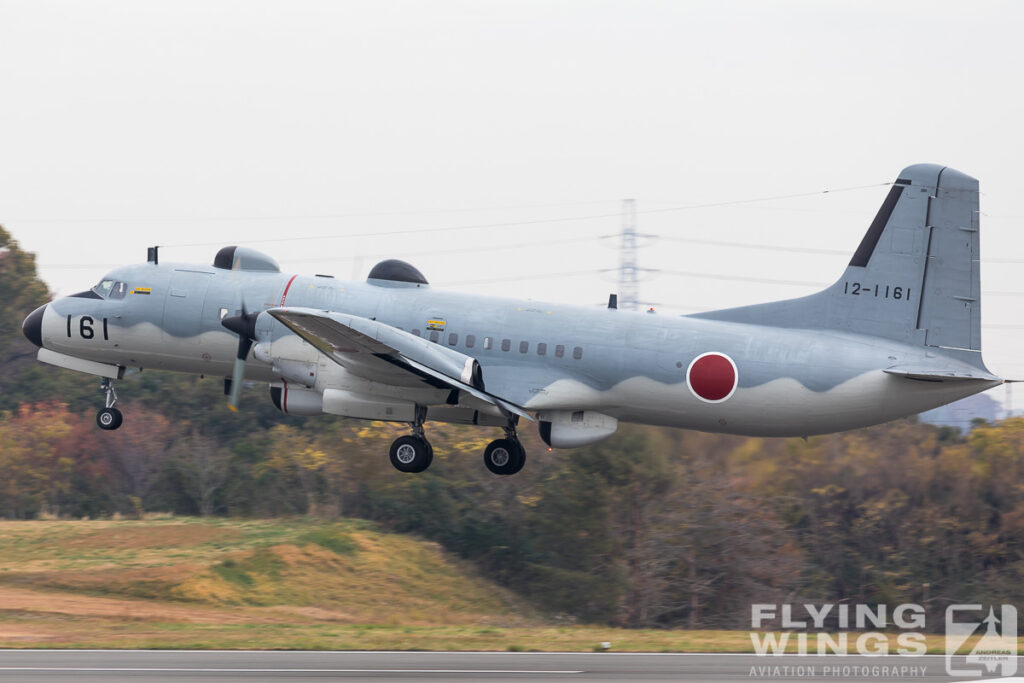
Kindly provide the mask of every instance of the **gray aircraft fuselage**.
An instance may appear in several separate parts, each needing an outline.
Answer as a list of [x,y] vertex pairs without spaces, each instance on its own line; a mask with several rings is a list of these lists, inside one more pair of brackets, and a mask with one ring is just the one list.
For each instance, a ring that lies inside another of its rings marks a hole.
[[[477,361],[486,392],[539,417],[591,413],[620,421],[758,436],[801,436],[856,428],[922,412],[1002,383],[981,364],[977,271],[942,270],[941,262],[966,259],[976,264],[978,231],[962,224],[977,201],[976,181],[951,169],[920,164],[904,170],[842,279],[822,293],[801,299],[693,316],[677,316],[491,297],[438,290],[423,282],[374,278],[356,282],[275,272],[271,260],[249,251],[260,269],[229,269],[192,264],[148,263],[117,268],[104,278],[112,286],[57,299],[39,310],[40,346],[58,355],[111,366],[157,369],[230,377],[239,337],[221,324],[241,310],[320,315],[335,313],[365,325],[385,326],[436,344]],[[244,366],[246,379],[282,384],[323,402],[301,414],[352,414],[328,408],[324,392],[337,388],[358,399],[409,401],[427,409],[426,419],[498,425],[502,412],[463,393],[453,400],[450,387],[419,381],[390,383],[344,363],[345,343],[330,341],[337,358],[321,353],[273,315],[260,314],[255,325],[255,345]],[[951,215],[948,227],[940,224],[941,210]]]

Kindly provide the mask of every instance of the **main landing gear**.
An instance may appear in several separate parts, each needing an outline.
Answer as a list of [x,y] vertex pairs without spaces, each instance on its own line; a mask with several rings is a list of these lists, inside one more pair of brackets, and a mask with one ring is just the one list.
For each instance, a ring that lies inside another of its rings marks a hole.
[[[433,448],[425,436],[423,425],[426,415],[426,408],[417,408],[415,421],[411,425],[413,433],[396,439],[391,445],[389,453],[390,461],[395,468],[404,473],[421,473],[429,467],[433,459]],[[497,475],[514,475],[523,468],[526,458],[525,450],[517,438],[515,422],[511,422],[504,428],[505,437],[494,440],[484,450],[484,463],[488,470]]]
[[426,416],[426,408],[418,406],[416,410],[416,419],[412,424],[413,434],[400,437],[392,443],[389,454],[392,465],[401,472],[410,473],[419,473],[425,471],[431,464],[433,457],[433,448],[424,435],[423,423]]
[[494,440],[484,450],[484,463],[488,470],[497,475],[511,475],[520,471],[525,464],[526,454],[524,449],[517,437],[514,422],[510,422],[509,426],[505,428],[505,437]]
[[431,463],[433,458],[433,448],[423,435],[416,434],[399,437],[393,442],[389,454],[392,465],[401,472],[412,473],[419,473],[425,471]]
[[105,392],[105,407],[99,410],[96,417],[97,425],[104,430],[115,430],[120,427],[123,421],[123,416],[120,410],[115,407],[118,399],[114,387],[113,380],[104,377],[101,381],[101,391]]

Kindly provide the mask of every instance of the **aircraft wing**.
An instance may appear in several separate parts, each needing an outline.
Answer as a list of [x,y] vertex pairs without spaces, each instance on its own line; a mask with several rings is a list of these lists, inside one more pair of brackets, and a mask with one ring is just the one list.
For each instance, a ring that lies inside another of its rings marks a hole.
[[366,379],[392,385],[413,386],[422,382],[438,388],[457,389],[495,406],[506,415],[517,415],[533,421],[533,417],[524,408],[485,391],[479,364],[474,358],[380,322],[361,317],[313,309],[288,307],[270,309],[266,311],[296,334],[350,372]]

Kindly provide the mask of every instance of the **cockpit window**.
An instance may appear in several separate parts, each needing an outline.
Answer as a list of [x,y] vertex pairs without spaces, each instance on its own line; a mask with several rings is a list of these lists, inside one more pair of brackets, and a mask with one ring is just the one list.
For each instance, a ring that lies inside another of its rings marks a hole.
[[108,296],[115,283],[115,280],[109,280],[105,279],[93,288],[93,291],[105,298]]
[[104,279],[97,285],[92,290],[104,298],[113,299],[124,299],[128,291],[127,283],[122,281],[117,281],[110,279]]

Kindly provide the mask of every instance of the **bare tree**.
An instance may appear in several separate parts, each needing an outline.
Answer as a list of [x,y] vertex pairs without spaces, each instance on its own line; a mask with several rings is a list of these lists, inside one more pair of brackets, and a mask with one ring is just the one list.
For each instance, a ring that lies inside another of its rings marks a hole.
[[165,469],[176,439],[171,421],[161,414],[143,409],[133,409],[132,420],[127,420],[122,428],[105,436],[103,445],[111,460],[123,475],[125,489],[136,515],[140,515],[145,510],[148,497],[154,485]]
[[201,516],[209,516],[214,513],[215,495],[227,484],[229,469],[229,455],[226,449],[219,448],[215,440],[200,435],[194,428],[189,437],[181,445],[176,456],[176,465],[184,490],[198,508]]

